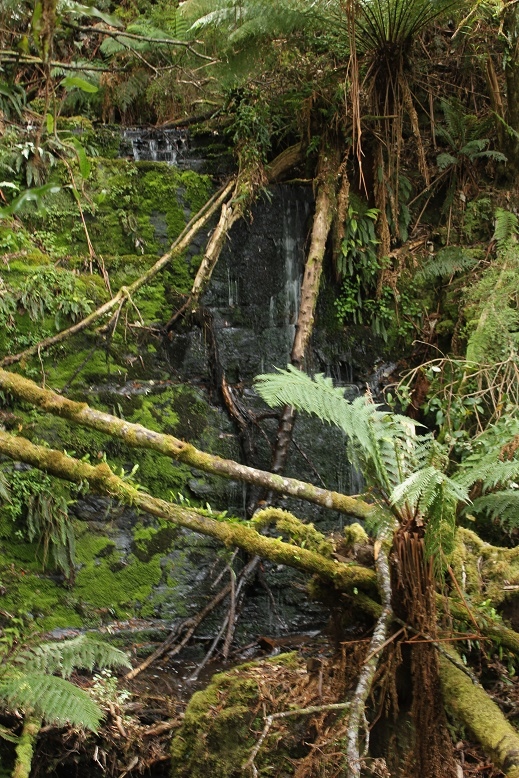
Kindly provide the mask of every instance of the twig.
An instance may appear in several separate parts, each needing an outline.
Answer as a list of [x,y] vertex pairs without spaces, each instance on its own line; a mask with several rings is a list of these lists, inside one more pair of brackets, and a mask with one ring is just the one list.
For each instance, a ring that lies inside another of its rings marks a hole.
[[190,221],[181,234],[172,245],[169,251],[165,254],[145,273],[128,287],[122,286],[114,297],[84,319],[71,327],[43,340],[18,354],[5,356],[0,362],[0,366],[10,365],[37,354],[39,350],[44,350],[87,328],[129,297],[133,293],[146,284],[175,258],[181,254],[190,244],[195,235],[208,221],[212,214],[227,197],[234,185],[234,179],[232,179],[217,192]]
[[230,597],[230,605],[228,619],[227,632],[222,652],[224,660],[228,660],[229,651],[234,631],[234,627],[236,611],[236,576],[233,569],[230,567],[230,582],[231,586]]
[[385,527],[379,537],[381,544],[375,561],[378,583],[382,601],[382,612],[375,626],[367,658],[364,662],[351,703],[350,714],[346,736],[346,770],[348,778],[361,778],[361,759],[359,749],[359,731],[364,715],[365,703],[369,694],[378,665],[380,652],[387,642],[386,637],[389,626],[393,618],[393,613],[391,603],[392,592],[389,562],[384,543],[393,529]]
[[257,776],[258,772],[256,767],[254,761],[261,747],[267,736],[274,721],[294,716],[309,715],[326,711],[339,710],[347,710],[350,706],[349,702],[334,703],[316,706],[312,706],[271,714],[266,717],[264,728],[256,744],[253,749],[249,758],[242,766],[242,770],[251,769],[253,776]]
[[173,650],[170,655],[172,656],[178,653],[187,643],[191,638],[197,628],[207,616],[230,592],[230,584],[226,584],[217,594],[197,615],[186,620],[174,630],[170,634],[160,646],[139,665],[126,674],[125,679],[132,680],[139,674],[167,652],[184,629],[187,629],[186,633],[180,642]]

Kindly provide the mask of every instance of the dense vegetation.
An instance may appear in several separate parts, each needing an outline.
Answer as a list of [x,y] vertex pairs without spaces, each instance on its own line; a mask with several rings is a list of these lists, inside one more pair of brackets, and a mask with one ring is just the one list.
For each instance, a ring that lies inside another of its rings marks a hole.
[[[457,0],[313,0],[201,0],[80,4],[72,0],[0,1],[0,246],[4,262],[0,282],[0,382],[1,400],[0,526],[3,599],[0,686],[4,716],[0,736],[17,747],[6,759],[16,778],[28,775],[43,721],[97,729],[101,711],[84,693],[52,674],[125,662],[121,654],[97,641],[56,644],[41,636],[54,628],[91,626],[133,615],[150,618],[182,609],[182,567],[195,557],[200,534],[252,555],[248,560],[223,552],[232,579],[210,603],[231,602],[212,648],[228,659],[240,598],[262,558],[315,575],[311,592],[330,606],[342,654],[304,684],[294,681],[304,672],[294,657],[217,678],[191,704],[173,742],[173,774],[196,776],[212,765],[213,775],[422,775],[432,778],[461,774],[452,738],[470,732],[508,778],[519,775],[515,672],[519,636],[502,618],[514,614],[518,568],[519,381],[518,341],[519,10],[516,2],[466,4]],[[288,370],[256,378],[256,394],[280,411],[278,430],[271,430],[272,457],[262,471],[256,467],[246,411],[220,365],[204,297],[232,227],[249,216],[272,182],[312,185],[314,207]],[[311,414],[346,433],[346,456],[364,474],[365,494],[353,498],[284,476],[297,412]],[[326,329],[328,339],[395,363],[383,397],[361,396],[350,403],[328,377],[315,375],[315,321]],[[206,173],[125,159],[120,128],[132,124],[190,128],[206,147]],[[241,433],[241,453],[207,395],[180,382],[166,356],[194,322],[215,354],[211,385]],[[105,533],[89,531],[73,514],[89,489],[140,512],[128,554]],[[275,494],[288,494],[357,518],[365,527],[327,535],[275,505]],[[262,487],[261,499],[240,520],[229,516],[221,476]],[[371,639],[343,648],[350,625],[365,625]],[[187,644],[199,622],[187,618],[178,633]],[[114,687],[101,702],[117,724]],[[306,724],[284,725],[297,708]],[[204,500],[208,483],[219,504]],[[174,548],[175,565],[161,557]]]

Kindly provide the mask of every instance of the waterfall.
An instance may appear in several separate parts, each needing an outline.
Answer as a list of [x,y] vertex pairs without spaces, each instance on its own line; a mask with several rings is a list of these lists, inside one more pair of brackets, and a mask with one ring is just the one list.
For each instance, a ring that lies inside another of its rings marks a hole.
[[165,129],[130,127],[123,130],[120,155],[132,157],[136,161],[144,161],[165,162],[170,165],[183,166],[189,149],[188,138],[188,131],[184,129]]

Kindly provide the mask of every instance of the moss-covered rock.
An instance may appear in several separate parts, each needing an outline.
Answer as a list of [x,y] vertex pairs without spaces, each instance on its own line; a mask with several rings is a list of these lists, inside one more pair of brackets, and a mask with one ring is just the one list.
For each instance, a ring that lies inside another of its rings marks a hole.
[[[215,675],[205,690],[195,693],[189,702],[182,725],[172,741],[172,778],[205,778],[208,774],[215,778],[237,778],[244,775],[243,765],[247,760],[261,730],[264,710],[261,704],[263,696],[261,684],[268,684],[270,693],[267,704],[270,709],[276,697],[276,685],[285,686],[287,674],[295,676],[303,671],[301,660],[291,653],[263,661],[239,666],[227,672]],[[295,768],[288,757],[296,752],[293,732],[282,744],[278,744],[278,733],[267,739],[256,760],[260,775],[292,776]]]

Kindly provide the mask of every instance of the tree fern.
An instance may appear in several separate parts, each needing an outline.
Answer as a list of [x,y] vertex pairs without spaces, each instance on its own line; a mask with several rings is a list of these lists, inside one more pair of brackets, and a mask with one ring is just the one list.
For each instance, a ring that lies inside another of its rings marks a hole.
[[[0,670],[0,700],[7,709],[19,709],[57,725],[71,724],[96,731],[103,714],[100,708],[87,693],[67,680],[75,668],[85,668],[91,671],[96,664],[101,668],[110,666],[129,667],[129,660],[125,653],[94,637],[83,635],[68,641],[44,643],[36,646],[21,648],[5,661]],[[61,678],[55,677],[54,673],[60,673]]]

